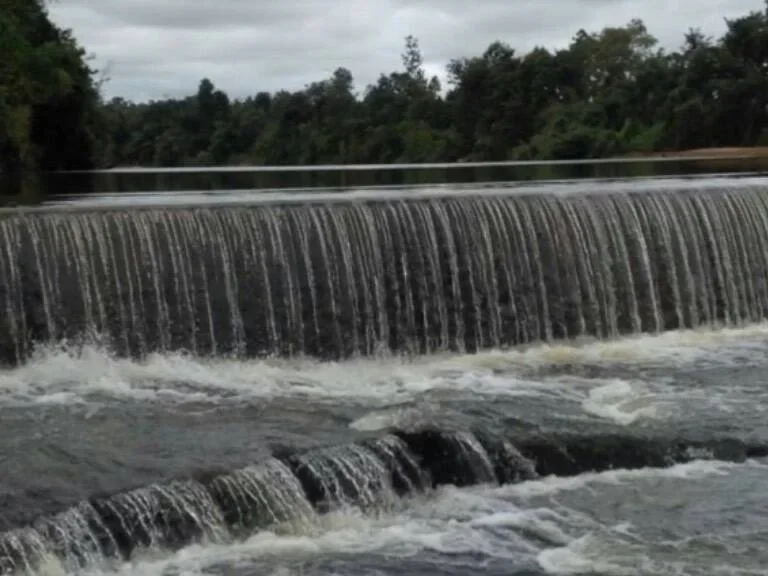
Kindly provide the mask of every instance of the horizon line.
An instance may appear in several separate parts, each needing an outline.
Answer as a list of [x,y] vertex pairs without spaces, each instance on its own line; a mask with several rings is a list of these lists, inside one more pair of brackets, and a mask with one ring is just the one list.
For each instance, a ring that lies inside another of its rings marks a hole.
[[307,165],[240,165],[218,166],[185,166],[175,167],[127,166],[110,168],[51,171],[55,174],[135,174],[166,173],[188,173],[283,172],[375,171],[449,169],[495,167],[514,167],[603,164],[637,163],[648,162],[664,162],[726,161],[760,159],[763,155],[756,153],[745,153],[737,155],[658,156],[638,157],[619,157],[587,159],[539,160],[522,160],[475,162],[394,163],[388,164],[329,164]]

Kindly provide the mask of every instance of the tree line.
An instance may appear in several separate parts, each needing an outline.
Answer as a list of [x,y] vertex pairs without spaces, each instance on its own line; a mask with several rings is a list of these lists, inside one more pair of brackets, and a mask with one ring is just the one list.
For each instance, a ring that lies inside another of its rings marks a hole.
[[103,108],[100,104],[98,87],[84,51],[76,42],[70,31],[59,28],[50,21],[41,0],[0,0],[0,173],[89,167],[104,159],[96,157],[95,144],[98,138],[108,137],[103,131]]
[[690,28],[677,50],[665,51],[640,20],[596,32],[578,31],[566,48],[551,50],[541,47],[523,54],[501,41],[492,43],[482,55],[453,60],[447,65],[448,86],[426,74],[417,38],[406,38],[401,69],[381,76],[358,93],[351,71],[340,67],[329,77],[295,91],[261,92],[242,99],[231,98],[205,78],[190,97],[136,103],[119,97],[103,102],[95,72],[69,31],[58,28],[49,20],[42,0],[3,0],[0,24],[0,171],[72,169],[99,166],[277,165],[591,158],[707,147],[768,145],[768,7],[726,22],[726,32],[716,40]]

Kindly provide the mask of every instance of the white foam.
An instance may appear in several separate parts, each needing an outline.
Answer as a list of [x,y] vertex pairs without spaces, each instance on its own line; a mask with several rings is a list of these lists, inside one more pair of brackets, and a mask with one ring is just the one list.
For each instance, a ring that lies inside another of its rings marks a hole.
[[[588,534],[562,547],[544,550],[537,555],[537,562],[547,573],[556,575],[601,574],[609,574],[613,576],[633,575],[638,573],[635,569],[630,569],[604,559],[593,550],[599,547],[599,541],[590,534]],[[604,551],[610,553],[610,550]]]
[[594,484],[610,484],[614,485],[641,480],[673,479],[691,481],[700,480],[714,476],[724,476],[745,466],[753,466],[762,467],[762,465],[754,462],[743,464],[712,460],[698,460],[683,464],[677,464],[667,468],[644,468],[632,470],[620,469],[594,473],[584,473],[577,476],[567,477],[551,476],[534,481],[530,481],[519,484],[508,485],[491,489],[496,493],[526,499],[562,492],[580,490]]
[[[120,567],[116,573],[122,576],[206,576],[237,571],[230,568],[218,570],[221,566],[259,567],[248,569],[243,573],[278,574],[282,576],[299,573],[302,562],[315,562],[323,558],[353,561],[356,557],[379,558],[386,564],[391,558],[428,561],[438,566],[442,563],[471,571],[480,555],[518,565],[537,561],[542,568],[553,574],[601,573],[622,574],[624,569],[614,563],[615,555],[607,545],[611,541],[593,535],[604,532],[620,536],[628,532],[627,525],[609,526],[588,515],[557,505],[554,498],[550,506],[532,505],[531,498],[564,490],[583,489],[594,483],[636,482],[650,479],[692,482],[714,475],[739,474],[746,467],[760,466],[753,463],[739,465],[708,462],[696,462],[662,470],[614,471],[588,475],[583,479],[543,479],[508,487],[442,488],[431,497],[408,500],[400,511],[375,517],[352,511],[318,517],[317,524],[297,526],[290,532],[262,532],[238,543],[196,545],[167,556],[144,556]],[[92,570],[81,576],[96,576],[116,572]],[[519,502],[513,497],[513,491],[524,498]],[[628,494],[632,494],[633,485],[628,485]]]
[[[335,514],[324,518],[321,525],[296,534],[278,534],[271,532],[261,532],[244,541],[227,545],[195,545],[182,550],[172,556],[164,558],[140,558],[121,567],[117,573],[122,576],[164,576],[168,574],[181,574],[191,576],[211,575],[211,567],[219,565],[251,565],[256,564],[277,565],[291,573],[291,564],[324,556],[338,556],[379,554],[402,559],[429,553],[440,555],[473,554],[484,551],[491,555],[506,554],[511,558],[519,558],[522,551],[506,553],[498,544],[490,541],[484,531],[473,527],[468,522],[441,522],[404,516],[395,516],[378,519]],[[92,570],[82,576],[114,574],[110,571]],[[532,553],[526,546],[525,551]]]
[[631,382],[619,379],[613,379],[591,389],[582,404],[584,410],[588,413],[625,425],[631,424],[637,420],[645,418],[650,419],[657,417],[659,395],[651,391],[648,386],[641,382]]
[[[106,399],[176,403],[218,402],[228,399],[310,398],[320,401],[361,401],[371,406],[392,406],[434,392],[492,397],[556,396],[578,402],[584,400],[565,386],[553,386],[552,379],[532,377],[532,371],[578,366],[672,366],[738,363],[742,365],[751,360],[765,362],[768,340],[768,322],[739,329],[692,330],[596,342],[568,342],[462,355],[443,354],[411,358],[389,357],[358,359],[341,362],[325,362],[304,358],[285,360],[245,360],[197,358],[178,353],[154,354],[141,361],[115,357],[101,347],[85,346],[77,349],[43,348],[27,363],[16,368],[0,371],[0,404],[91,402]],[[630,397],[638,391],[620,384],[596,393],[585,406],[587,411],[625,423],[651,414]]]
[[384,430],[393,427],[407,428],[429,420],[432,412],[431,404],[421,404],[418,406],[401,406],[383,409],[370,412],[359,418],[350,424],[351,428],[361,431],[373,431]]

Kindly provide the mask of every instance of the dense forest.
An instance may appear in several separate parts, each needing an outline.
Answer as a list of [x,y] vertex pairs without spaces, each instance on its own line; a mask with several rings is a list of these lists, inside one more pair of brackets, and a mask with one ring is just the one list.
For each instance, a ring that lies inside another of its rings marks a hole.
[[0,172],[13,172],[88,167],[98,160],[94,155],[96,138],[107,136],[103,131],[103,111],[100,107],[99,94],[94,78],[94,71],[89,68],[84,50],[79,47],[69,31],[58,28],[50,20],[42,3],[37,0],[0,0]]
[[449,62],[447,87],[425,74],[418,39],[407,37],[402,57],[403,69],[380,75],[376,83],[356,92],[352,72],[343,68],[299,91],[257,92],[245,99],[233,99],[204,78],[190,97],[137,103],[118,98],[105,102],[100,97],[96,74],[69,31],[61,30],[50,22],[42,0],[1,0],[0,31],[0,171],[136,165],[167,166],[241,164],[272,165],[585,158],[718,146],[768,145],[768,9],[728,21],[725,33],[717,40],[690,29],[677,51],[665,51],[639,20],[597,32],[578,31],[566,48],[552,51],[541,47],[523,55],[502,41],[492,43],[483,54]]

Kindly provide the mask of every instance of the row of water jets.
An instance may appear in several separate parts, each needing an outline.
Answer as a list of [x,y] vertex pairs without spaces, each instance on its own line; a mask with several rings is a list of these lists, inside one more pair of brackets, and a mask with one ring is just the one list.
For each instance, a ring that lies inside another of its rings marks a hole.
[[612,469],[660,468],[697,459],[737,461],[768,456],[768,446],[726,438],[710,441],[609,435],[545,437],[538,435],[508,439],[480,429],[473,432],[427,429],[394,432],[378,439],[274,457],[259,464],[230,473],[174,480],[104,497],[90,498],[59,514],[35,519],[30,525],[0,533],[0,575],[36,575],[56,565],[65,573],[82,573],[86,568],[111,569],[149,553],[175,551],[193,543],[229,543],[263,529],[293,531],[317,528],[320,514],[352,508],[364,512],[385,512],[395,510],[407,496],[427,495],[432,488],[444,485],[466,486],[483,483],[515,483],[550,475],[569,476]]
[[[174,550],[194,542],[226,543],[262,528],[316,526],[317,514],[352,506],[365,510],[373,508],[383,510],[394,506],[398,495],[422,492],[432,486],[432,478],[403,440],[395,436],[388,436],[373,442],[330,448],[284,459],[274,458],[260,464],[212,478],[196,480],[175,480],[100,499],[85,501],[57,515],[38,519],[32,525],[0,534],[0,574],[37,574],[42,567],[58,563],[66,573],[76,573],[88,567],[115,568],[119,563],[148,551]],[[497,478],[487,452],[470,433],[454,433],[443,436],[454,448],[453,465],[463,470],[469,482],[493,482]]]
[[713,324],[762,320],[768,309],[768,198],[760,185],[739,188],[569,195],[547,194],[312,204],[20,213],[0,218],[0,355],[17,362],[30,355],[35,343],[98,339],[122,355],[177,349],[197,354],[350,356],[393,350],[418,353],[446,350],[467,351],[533,341],[587,335],[603,337]]

